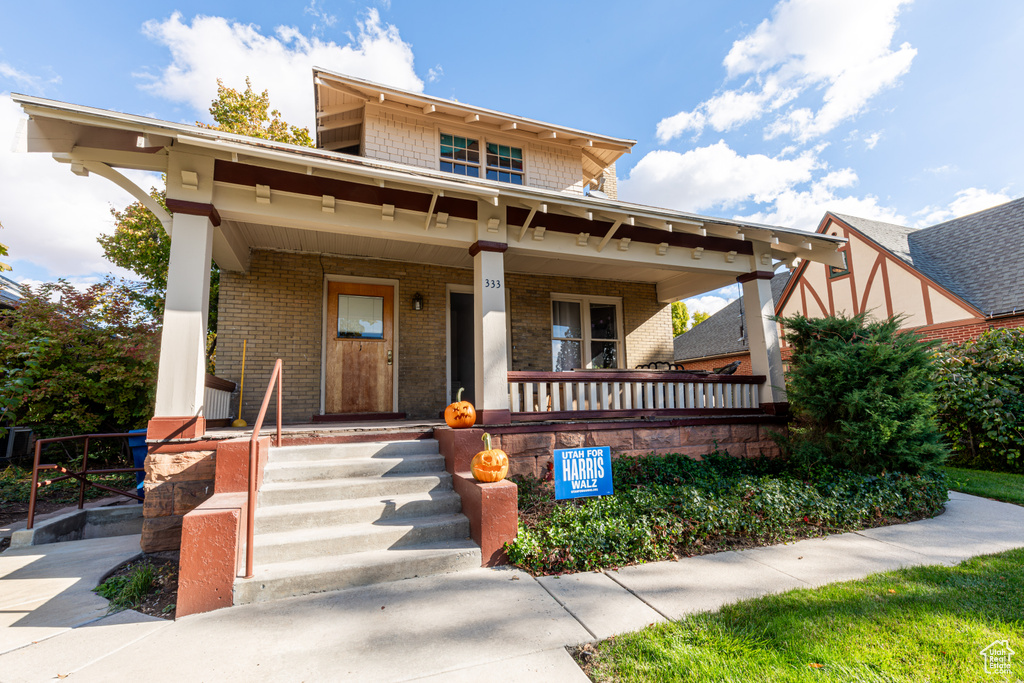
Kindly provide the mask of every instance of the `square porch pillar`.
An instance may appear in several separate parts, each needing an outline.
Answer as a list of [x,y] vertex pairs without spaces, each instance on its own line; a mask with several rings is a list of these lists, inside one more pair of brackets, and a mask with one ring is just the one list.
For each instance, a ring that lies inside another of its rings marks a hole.
[[509,424],[511,420],[508,391],[507,336],[507,316],[505,302],[504,253],[508,247],[507,243],[480,240],[471,246],[469,252],[474,260],[474,326],[476,355],[475,364],[476,406],[479,424]]
[[784,414],[788,408],[778,326],[772,319],[775,313],[775,304],[771,289],[772,271],[758,271],[738,276],[737,281],[742,284],[744,310],[751,364],[752,374],[766,376],[766,382],[759,388],[759,402],[766,412],[773,414]]
[[205,382],[205,357],[210,284],[210,269],[214,229],[219,220],[213,205],[168,200],[168,207],[174,214],[157,383],[155,414],[149,424],[148,439],[193,439],[201,437],[205,431],[204,404]]

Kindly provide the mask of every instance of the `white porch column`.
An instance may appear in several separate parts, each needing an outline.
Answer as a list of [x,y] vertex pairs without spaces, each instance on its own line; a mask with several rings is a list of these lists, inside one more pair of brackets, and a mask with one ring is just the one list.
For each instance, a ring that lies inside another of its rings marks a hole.
[[786,410],[782,404],[787,403],[778,326],[771,318],[775,315],[775,306],[771,289],[771,280],[775,273],[769,269],[757,271],[738,277],[737,281],[742,283],[744,308],[752,371],[753,375],[765,375],[766,383],[760,386],[759,401],[766,411],[772,413]]
[[205,432],[204,400],[205,386],[205,360],[211,265],[215,228],[221,222],[213,203],[213,159],[180,152],[170,154],[167,177],[167,207],[173,215],[173,223],[157,382],[155,413],[149,424],[148,439],[199,439]]
[[173,221],[174,233],[171,246],[157,385],[155,417],[175,417],[180,418],[200,416],[203,408],[205,375],[205,352],[214,224],[208,216],[176,213]]
[[474,308],[476,408],[480,424],[505,424],[511,421],[508,391],[506,284],[504,273],[504,252],[509,248],[506,241],[486,240],[488,236],[495,238],[503,238],[504,225],[501,233],[491,234],[487,227],[486,213],[482,211],[478,233],[480,239],[470,247],[470,254],[474,260]]

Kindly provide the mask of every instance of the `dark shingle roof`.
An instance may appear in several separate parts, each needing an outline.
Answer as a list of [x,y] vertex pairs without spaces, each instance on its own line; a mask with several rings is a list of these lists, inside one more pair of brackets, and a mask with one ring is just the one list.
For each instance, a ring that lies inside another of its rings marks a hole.
[[919,230],[840,214],[835,215],[885,248],[933,281],[974,306],[987,316],[1024,309],[1024,197],[1001,205]]
[[[741,338],[742,297],[731,302],[722,309],[703,322],[674,339],[674,360],[685,362],[686,360],[748,351],[748,343],[746,334]],[[791,275],[787,269],[775,274],[771,282],[773,298],[777,303]],[[742,324],[744,333],[746,323],[744,318]]]

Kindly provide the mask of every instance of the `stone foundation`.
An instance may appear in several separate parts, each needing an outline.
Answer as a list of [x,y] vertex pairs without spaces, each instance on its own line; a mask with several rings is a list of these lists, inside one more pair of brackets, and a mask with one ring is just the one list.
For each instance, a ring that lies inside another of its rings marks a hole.
[[493,447],[503,449],[510,457],[510,475],[542,477],[547,473],[555,449],[589,446],[609,446],[613,457],[633,457],[642,455],[680,453],[697,459],[716,450],[738,457],[778,456],[780,452],[770,434],[786,429],[786,418],[758,416],[746,418],[715,418],[685,419],[643,422],[602,422],[516,425],[491,429]]
[[180,549],[183,516],[214,494],[216,443],[200,442],[189,444],[163,444],[152,446],[145,462],[145,495],[141,545],[144,553]]

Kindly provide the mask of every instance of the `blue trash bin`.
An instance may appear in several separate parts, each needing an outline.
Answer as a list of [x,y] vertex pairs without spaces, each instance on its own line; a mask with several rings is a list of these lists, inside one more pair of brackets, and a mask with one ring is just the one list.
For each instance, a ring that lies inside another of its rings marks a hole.
[[[133,455],[134,467],[139,468],[143,468],[148,450],[146,443],[146,437],[147,429],[129,430],[129,434],[138,434],[138,436],[128,436],[128,443]],[[137,483],[136,490],[137,495],[144,498],[145,493],[144,488],[145,472],[136,472],[136,479]]]

